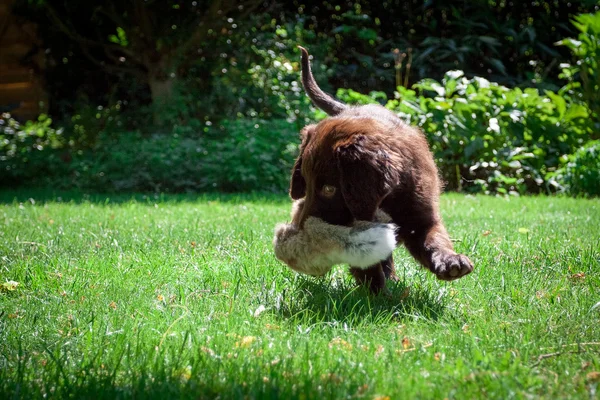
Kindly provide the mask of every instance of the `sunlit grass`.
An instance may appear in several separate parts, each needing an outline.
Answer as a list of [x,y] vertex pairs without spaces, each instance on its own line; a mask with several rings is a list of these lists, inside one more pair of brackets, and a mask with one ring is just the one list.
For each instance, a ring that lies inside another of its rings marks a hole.
[[476,265],[474,274],[450,284],[437,281],[399,248],[395,254],[400,282],[391,286],[389,295],[373,297],[355,286],[342,266],[324,280],[295,275],[274,258],[271,245],[274,224],[289,219],[289,200],[275,196],[80,196],[67,194],[4,192],[0,196],[0,284],[13,281],[19,284],[0,288],[0,398],[72,397],[83,398],[151,397],[156,398],[332,398],[457,398],[492,397],[594,398],[600,379],[600,202],[559,198],[500,198],[445,195],[442,201],[443,216],[458,250],[469,255]]

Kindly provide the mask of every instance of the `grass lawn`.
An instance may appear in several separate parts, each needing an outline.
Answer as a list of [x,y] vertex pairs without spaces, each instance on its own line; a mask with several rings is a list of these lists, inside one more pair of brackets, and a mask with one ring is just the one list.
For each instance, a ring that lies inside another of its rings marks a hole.
[[[450,398],[597,398],[600,386],[600,201],[544,197],[502,198],[444,195],[441,205],[446,224],[458,250],[470,256],[476,267],[474,273],[455,283],[440,282],[423,269],[401,248],[394,253],[401,282],[390,285],[390,294],[374,297],[355,287],[344,267],[337,267],[328,277],[319,279],[297,275],[274,258],[271,243],[274,224],[288,219],[290,204],[284,196],[78,196],[6,191],[0,194],[0,337],[0,398],[232,398]],[[5,282],[18,281],[16,289]]]

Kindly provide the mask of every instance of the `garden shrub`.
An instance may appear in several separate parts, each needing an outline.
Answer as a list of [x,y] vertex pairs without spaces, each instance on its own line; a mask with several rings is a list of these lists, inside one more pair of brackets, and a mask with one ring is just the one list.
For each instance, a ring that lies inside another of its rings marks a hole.
[[559,169],[553,175],[552,183],[568,194],[576,196],[580,195],[585,196],[600,196],[600,140],[590,141],[580,148],[573,154],[565,157],[566,163]]
[[28,121],[24,124],[21,124],[8,113],[3,113],[0,117],[0,172],[0,183],[8,181],[15,181],[21,178],[21,174],[24,173],[23,168],[32,158],[34,159],[46,149],[51,148],[55,149],[61,147],[64,142],[62,135],[62,129],[57,130],[51,127],[52,121],[46,114],[40,115],[36,121]]
[[284,120],[241,120],[225,121],[204,131],[179,133],[143,135],[136,132],[122,133],[118,138],[115,134],[100,136],[96,147],[86,150],[70,150],[67,158],[64,154],[65,150],[47,152],[42,156],[31,159],[14,171],[9,171],[13,182],[17,182],[17,170],[19,181],[33,185],[51,186],[55,188],[76,188],[99,191],[146,191],[161,192],[210,191],[238,192],[257,191],[281,192],[287,190],[289,175],[298,147],[298,127]]
[[565,92],[570,92],[580,97],[587,104],[591,111],[591,115],[596,124],[596,138],[600,137],[600,96],[600,11],[592,14],[583,14],[576,16],[572,22],[579,32],[577,39],[571,38],[567,38],[560,41],[557,44],[565,46],[570,49],[576,61],[571,64],[562,64],[562,72],[561,77],[569,80],[569,84],[562,90]]
[[560,157],[571,153],[586,141],[590,132],[588,120],[589,112],[585,106],[548,91],[541,93],[536,89],[507,88],[479,77],[467,80],[462,71],[448,71],[440,83],[428,78],[414,85],[414,91],[399,86],[394,99],[385,102],[385,94],[373,91],[368,97],[349,90],[338,90],[338,97],[347,102],[362,104],[373,102],[383,103],[409,123],[421,127],[429,140],[434,156],[449,189],[488,193],[513,194],[547,191],[547,174],[554,171],[559,165]]

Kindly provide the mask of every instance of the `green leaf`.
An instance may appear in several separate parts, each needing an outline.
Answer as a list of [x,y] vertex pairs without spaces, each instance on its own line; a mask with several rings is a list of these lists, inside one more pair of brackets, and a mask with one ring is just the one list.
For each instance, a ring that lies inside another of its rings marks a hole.
[[467,159],[471,159],[471,156],[476,153],[484,147],[484,142],[482,138],[481,137],[477,137],[469,143],[465,148],[464,152],[465,156]]
[[580,118],[589,118],[589,115],[588,108],[581,104],[572,103],[569,107],[565,114],[565,120],[570,121]]
[[496,46],[500,45],[500,41],[495,38],[488,36],[479,36],[479,40],[487,44],[492,46]]
[[490,58],[488,61],[495,69],[503,75],[507,75],[505,66],[504,65],[499,59],[494,58]]
[[553,103],[556,107],[558,112],[561,120],[564,116],[566,111],[567,105],[565,100],[563,97],[556,94],[550,91],[545,91],[545,94],[551,99]]

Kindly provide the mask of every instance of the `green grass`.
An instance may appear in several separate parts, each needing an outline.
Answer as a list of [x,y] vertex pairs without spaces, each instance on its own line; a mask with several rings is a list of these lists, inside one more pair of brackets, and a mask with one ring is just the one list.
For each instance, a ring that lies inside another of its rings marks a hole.
[[341,266],[323,280],[294,274],[274,258],[271,243],[274,224],[288,219],[290,204],[286,198],[274,196],[82,196],[63,194],[62,198],[43,192],[0,192],[0,282],[18,281],[15,291],[0,291],[0,399],[13,398],[239,398],[421,398],[596,398],[600,376],[600,201],[559,198],[502,198],[444,195],[441,204],[444,219],[458,250],[469,255],[476,265],[475,273],[455,283],[439,282],[399,248],[395,253],[400,282],[391,285],[389,295],[374,297],[357,288]]

